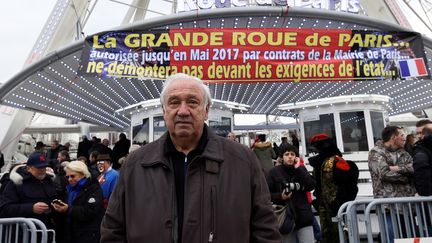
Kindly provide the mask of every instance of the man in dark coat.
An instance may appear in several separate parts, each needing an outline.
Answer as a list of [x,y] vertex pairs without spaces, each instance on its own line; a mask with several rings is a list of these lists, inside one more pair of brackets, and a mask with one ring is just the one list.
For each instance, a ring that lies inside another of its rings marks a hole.
[[271,206],[269,190],[257,159],[250,149],[245,146],[217,135],[205,125],[212,100],[208,88],[200,79],[179,73],[168,78],[161,93],[161,103],[163,108],[164,118],[168,131],[159,139],[131,153],[122,167],[118,181],[110,200],[101,227],[101,242],[127,242],[131,243],[152,242],[200,243],[204,242],[243,243],[251,242],[258,243],[281,243],[275,215]]
[[119,159],[125,156],[129,153],[129,149],[131,145],[131,141],[127,139],[125,134],[123,133],[122,132],[119,136],[119,140],[116,143],[113,149],[112,155],[112,167],[117,170],[119,169],[121,165],[118,162]]
[[46,154],[46,158],[49,164],[49,168],[50,167],[55,170],[58,167],[59,163],[57,160],[58,156],[59,151],[60,153],[60,148],[61,146],[57,140],[53,140],[55,141],[52,141],[50,149],[48,150]]
[[332,217],[336,216],[340,206],[344,203],[355,199],[358,191],[357,182],[359,174],[358,168],[354,162],[342,159],[342,154],[333,141],[327,134],[317,134],[311,138],[311,145],[319,154],[309,158],[310,165],[313,167],[315,179],[317,183],[314,193],[316,199],[314,202],[314,206],[319,212],[321,224],[322,236],[322,242],[326,243],[335,242],[339,242],[339,237],[337,224],[332,221]]
[[90,140],[89,141],[86,135],[84,135],[82,136],[82,140],[78,145],[77,158],[81,156],[83,156],[89,159],[89,151],[93,144]]
[[36,218],[42,221],[47,227],[52,229],[54,227],[53,222],[54,216],[49,206],[52,200],[57,197],[54,183],[51,175],[47,175],[46,169],[49,165],[44,155],[36,152],[29,156],[26,169],[19,169],[23,166],[17,166],[10,172],[10,181],[6,186],[3,192],[0,196],[0,217],[19,217]]
[[414,172],[414,181],[416,189],[418,194],[422,196],[432,196],[432,129],[432,125],[426,125],[431,127],[424,127],[422,133],[423,138],[417,143],[414,152],[413,162]]

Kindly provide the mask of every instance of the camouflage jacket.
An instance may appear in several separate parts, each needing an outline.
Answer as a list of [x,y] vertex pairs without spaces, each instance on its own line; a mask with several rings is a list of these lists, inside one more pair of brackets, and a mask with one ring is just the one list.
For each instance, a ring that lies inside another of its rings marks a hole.
[[[386,147],[381,143],[379,143],[369,152],[368,163],[371,175],[373,188],[373,193],[375,198],[403,197],[414,196],[415,192],[413,177],[414,170],[413,167],[413,158],[403,149],[393,151]],[[398,165],[401,170],[397,172],[391,171],[389,166]]]

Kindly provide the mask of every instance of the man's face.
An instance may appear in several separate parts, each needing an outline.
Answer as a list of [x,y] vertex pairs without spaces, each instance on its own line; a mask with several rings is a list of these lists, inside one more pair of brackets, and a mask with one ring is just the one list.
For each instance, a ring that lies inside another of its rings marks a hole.
[[229,133],[227,136],[227,138],[231,140],[236,141],[236,135],[233,133]]
[[405,144],[406,137],[404,131],[402,129],[398,129],[398,135],[396,135],[393,137],[394,145],[398,148],[403,148]]
[[174,138],[184,138],[201,137],[205,120],[208,118],[208,110],[205,106],[204,91],[199,84],[192,80],[179,81],[174,81],[168,88],[165,95],[164,114],[164,119],[170,134]]
[[60,153],[59,152],[57,159],[57,161],[61,162],[60,163],[66,160],[66,157],[64,156]]
[[51,142],[51,148],[53,149],[57,149],[58,145],[58,143],[57,142],[53,142],[52,144]]
[[97,167],[99,172],[102,173],[106,171],[107,171],[110,166],[109,162],[107,161],[98,161],[97,163]]
[[296,161],[296,156],[295,152],[291,151],[286,151],[283,155],[283,163],[288,166],[293,165],[295,165]]
[[27,170],[28,170],[29,173],[33,175],[36,179],[41,180],[43,180],[45,178],[46,174],[46,167],[39,168],[32,166],[28,166]]
[[422,131],[425,126],[419,126],[421,127],[416,127],[416,138],[419,140],[423,139]]

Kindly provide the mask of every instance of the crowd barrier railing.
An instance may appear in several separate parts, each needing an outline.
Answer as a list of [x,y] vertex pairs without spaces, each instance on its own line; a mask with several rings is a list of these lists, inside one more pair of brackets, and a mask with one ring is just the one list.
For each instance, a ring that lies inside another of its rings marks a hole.
[[366,199],[347,202],[340,207],[338,214],[333,221],[338,223],[339,233],[341,243],[357,243],[361,242],[361,236],[366,239],[368,243],[373,243],[375,238],[379,235],[381,242],[385,242],[392,243],[393,239],[412,238],[426,238],[432,236],[432,197],[401,197],[399,198]]
[[16,218],[0,218],[0,242],[5,243],[13,243],[11,242],[20,243],[49,243],[47,242],[55,243],[55,231],[51,229],[47,229],[44,223],[37,219],[31,218],[22,218],[18,217]]

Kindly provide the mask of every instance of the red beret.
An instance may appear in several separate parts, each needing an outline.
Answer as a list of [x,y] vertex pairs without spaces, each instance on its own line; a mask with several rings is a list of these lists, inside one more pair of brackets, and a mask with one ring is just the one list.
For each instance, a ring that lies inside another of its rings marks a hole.
[[327,134],[321,133],[323,134],[318,134],[312,137],[310,141],[312,142],[310,143],[312,143],[324,140],[329,139],[329,136]]

